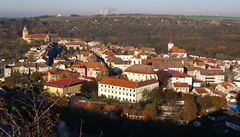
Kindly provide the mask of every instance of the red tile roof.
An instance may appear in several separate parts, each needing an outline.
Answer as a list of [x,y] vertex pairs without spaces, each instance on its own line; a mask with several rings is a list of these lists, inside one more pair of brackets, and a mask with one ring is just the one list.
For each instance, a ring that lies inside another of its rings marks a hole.
[[194,88],[195,91],[199,94],[205,94],[210,93],[205,89],[207,88],[200,87],[198,88]]
[[155,73],[152,66],[148,65],[138,64],[134,64],[136,65],[133,65],[127,68],[125,71],[126,72],[138,73],[143,74],[155,74]]
[[99,69],[99,71],[106,72],[108,71],[108,68],[101,62],[80,62],[76,63],[73,67],[83,67],[95,69]]
[[85,82],[85,81],[74,78],[65,78],[63,79],[52,81],[45,83],[46,86],[50,86],[54,87],[63,88],[76,85],[79,84],[81,84]]
[[207,70],[201,69],[200,71],[201,75],[224,75],[224,72],[221,70]]
[[186,51],[187,50],[176,47],[173,47],[172,49],[171,47],[171,51],[170,49],[171,53],[186,53]]
[[176,87],[188,87],[188,83],[173,83],[173,86]]
[[152,84],[157,83],[158,83],[158,81],[154,79],[144,81],[138,82],[131,81],[127,79],[120,78],[115,76],[116,77],[105,77],[98,83],[104,84],[117,86],[129,88],[136,88],[141,87]]
[[169,73],[171,77],[181,77],[179,78],[191,77],[191,76],[185,73],[182,73],[177,71],[169,70],[168,73]]

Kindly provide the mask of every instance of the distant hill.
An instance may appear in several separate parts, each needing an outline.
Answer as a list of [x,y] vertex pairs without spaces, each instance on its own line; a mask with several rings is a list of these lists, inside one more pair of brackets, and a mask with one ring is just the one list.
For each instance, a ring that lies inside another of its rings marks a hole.
[[[17,36],[20,37],[23,26],[27,25],[29,29],[32,33],[49,32],[54,33],[58,33],[63,37],[77,37],[82,38],[88,41],[93,40],[103,41],[103,43],[138,46],[146,46],[155,47],[158,52],[167,52],[167,45],[169,37],[172,37],[176,45],[187,50],[191,54],[201,55],[223,59],[239,57],[240,45],[240,18],[236,17],[222,17],[214,16],[210,17],[206,16],[177,16],[143,15],[134,14],[130,15],[122,15],[98,16],[91,16],[51,17],[37,18],[0,20],[0,29],[10,29],[10,31],[16,31]],[[2,37],[1,30],[0,32],[0,38]],[[15,30],[10,28],[17,28]]]

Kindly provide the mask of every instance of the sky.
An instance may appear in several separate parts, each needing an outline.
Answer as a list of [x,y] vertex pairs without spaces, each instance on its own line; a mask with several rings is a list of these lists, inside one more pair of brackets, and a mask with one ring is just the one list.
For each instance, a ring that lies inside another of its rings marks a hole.
[[117,14],[137,13],[150,14],[160,14],[183,15],[207,15],[230,16],[236,16],[240,17],[240,0],[0,0],[0,17],[29,17],[45,15],[56,15],[60,14],[66,16],[71,14],[86,15],[92,15],[100,13]]

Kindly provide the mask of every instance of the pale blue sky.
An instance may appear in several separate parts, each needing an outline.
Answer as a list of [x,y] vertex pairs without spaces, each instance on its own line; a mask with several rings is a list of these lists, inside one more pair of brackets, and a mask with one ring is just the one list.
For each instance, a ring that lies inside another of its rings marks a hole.
[[59,14],[66,15],[74,14],[85,15],[90,15],[98,13],[99,10],[104,9],[109,9],[109,13],[137,13],[170,14],[175,14],[198,15],[211,15],[234,16],[240,16],[240,0],[0,0],[0,17],[24,17],[46,15],[55,15]]

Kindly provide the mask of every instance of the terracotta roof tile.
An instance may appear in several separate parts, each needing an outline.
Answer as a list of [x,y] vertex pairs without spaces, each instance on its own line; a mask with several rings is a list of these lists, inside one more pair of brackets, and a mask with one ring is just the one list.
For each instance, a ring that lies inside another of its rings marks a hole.
[[169,70],[168,73],[170,76],[171,77],[181,77],[179,78],[191,77],[191,76],[185,73],[182,73],[177,71]]
[[84,83],[85,81],[73,78],[66,78],[62,79],[48,82],[44,85],[51,86],[60,88],[64,88],[70,86],[74,86],[75,85]]
[[173,86],[176,87],[188,87],[188,83],[173,83]]
[[154,79],[146,80],[147,81],[136,82],[128,80],[129,79],[120,78],[116,76],[114,77],[105,77],[98,83],[104,84],[117,86],[129,88],[136,88],[141,87],[152,84],[157,83],[158,83],[158,81]]
[[139,73],[144,74],[155,74],[155,73],[152,66],[148,65],[138,64],[134,64],[136,65],[133,65],[129,67],[124,71],[126,72]]

